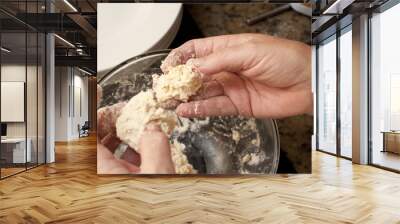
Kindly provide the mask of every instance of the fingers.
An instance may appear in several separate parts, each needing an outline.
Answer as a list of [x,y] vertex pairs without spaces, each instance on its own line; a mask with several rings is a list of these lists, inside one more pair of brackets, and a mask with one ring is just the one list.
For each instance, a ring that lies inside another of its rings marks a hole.
[[224,90],[222,86],[217,81],[213,80],[212,81],[206,82],[205,82],[197,95],[193,97],[193,100],[197,100],[206,99],[211,97],[223,95],[224,94]]
[[146,128],[141,137],[139,146],[140,150],[141,160],[141,164],[140,169],[142,174],[170,174],[175,173],[175,171],[171,156],[170,148],[168,138],[161,130],[159,126],[154,124],[148,124]]
[[241,45],[237,45],[216,51],[211,54],[199,58],[193,59],[193,63],[196,68],[202,73],[206,75],[211,75],[216,74],[221,72],[242,73],[240,72],[253,67],[259,62],[256,60],[257,52],[257,48],[256,44],[252,43],[248,43]]
[[182,103],[177,107],[176,112],[179,116],[186,117],[196,117],[217,116],[221,116],[238,115],[238,111],[235,106],[230,99],[226,96],[218,96],[207,99],[198,101],[194,101],[186,103]]
[[188,59],[192,57],[189,52],[185,53],[187,52],[176,51],[174,50],[169,53],[169,54],[164,60],[161,64],[161,66],[160,67],[163,72],[163,73],[167,73],[171,67],[174,67],[178,65],[184,64]]
[[123,102],[115,104],[114,105],[101,108],[97,110],[97,117],[98,131],[98,135],[100,140],[110,133],[115,133],[115,126],[116,120],[120,114],[120,113],[122,109],[126,104],[126,102]]
[[104,138],[100,140],[100,143],[104,146],[112,153],[114,153],[118,146],[121,142],[121,141],[116,135],[112,133],[108,133]]
[[101,144],[97,144],[97,173],[102,174],[125,174],[138,173],[140,168],[123,160],[116,159],[113,155],[106,147]]
[[311,110],[313,104],[312,93],[310,90],[297,90],[293,91],[283,90],[274,90],[270,93],[266,93],[270,96],[263,96],[264,100],[259,103],[255,103],[255,116],[262,118],[272,118],[277,119],[294,116],[307,113]]
[[159,104],[161,108],[169,110],[172,110],[176,108],[181,102],[181,101],[175,99],[172,99],[168,100],[164,102],[162,102]]
[[241,45],[252,40],[255,40],[266,37],[266,35],[246,33],[242,34],[223,35],[192,40],[187,42],[175,50],[182,53],[184,60],[186,55],[190,55],[196,58],[203,57],[220,50],[230,47],[234,46]]
[[246,33],[244,34],[222,35],[220,36],[210,37],[198,39],[194,39],[189,41],[177,48],[172,51],[164,61],[161,66],[163,73],[168,72],[169,68],[182,64],[186,63],[190,58],[197,58],[206,56],[216,51],[229,47],[242,44],[251,40],[261,39],[267,37],[266,35],[258,34],[250,34]]
[[129,163],[136,165],[140,165],[141,161],[140,156],[135,150],[129,147],[128,147],[121,157],[119,158],[126,161]]
[[[205,99],[216,96],[219,96],[224,94],[224,90],[222,86],[216,81],[215,80],[211,80],[211,81],[203,83],[203,87],[199,90],[198,94],[192,97],[192,100],[196,100]],[[165,102],[160,103],[160,107],[170,110],[176,109],[178,105],[182,103],[182,101],[172,99]]]
[[[121,141],[115,134],[111,133],[108,133],[104,138],[100,140],[100,143],[112,153],[110,154],[114,154],[115,150],[119,147],[122,142]],[[126,161],[131,164],[135,165],[139,165],[140,163],[140,155],[133,149],[128,147],[119,159]]]
[[190,104],[182,104],[182,106],[177,107],[177,111],[178,115],[190,117],[218,116],[227,115],[233,115],[252,116],[252,110],[249,101],[249,94],[242,78],[232,73],[224,72],[213,75],[214,81],[206,82],[200,92],[192,99],[197,101]]

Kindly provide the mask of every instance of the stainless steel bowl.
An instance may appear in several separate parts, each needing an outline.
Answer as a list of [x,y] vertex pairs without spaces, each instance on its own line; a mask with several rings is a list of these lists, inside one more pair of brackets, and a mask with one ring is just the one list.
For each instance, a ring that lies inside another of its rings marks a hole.
[[[190,162],[200,173],[215,174],[229,174],[262,173],[271,174],[276,173],[279,161],[279,154],[280,150],[279,141],[279,134],[275,120],[270,119],[256,119],[230,116],[232,117],[219,117],[209,118],[205,120],[193,119],[185,120],[191,124],[191,128],[187,131],[183,133],[175,133],[170,137],[176,139],[186,146],[186,154]],[[161,74],[160,64],[168,54],[170,50],[163,50],[148,53],[137,56],[127,60],[117,66],[104,76],[98,81],[103,90],[103,97],[99,107],[109,106],[119,102],[126,101],[141,91],[152,87],[152,81],[151,74]],[[234,132],[238,132],[239,140],[233,138]]]

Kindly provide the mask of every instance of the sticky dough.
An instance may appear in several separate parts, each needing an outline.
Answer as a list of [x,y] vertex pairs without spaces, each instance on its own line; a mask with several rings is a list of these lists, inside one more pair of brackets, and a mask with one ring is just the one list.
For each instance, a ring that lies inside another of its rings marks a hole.
[[179,174],[193,174],[197,173],[197,172],[189,162],[185,154],[184,155],[185,145],[183,144],[178,142],[175,139],[171,145],[171,154],[172,160],[174,164],[175,172]]
[[[173,99],[185,102],[201,88],[202,84],[201,75],[193,70],[193,67],[189,65],[180,65],[170,69],[167,74],[159,76],[153,74],[153,90],[143,91],[131,98],[122,111],[116,122],[116,126],[117,136],[124,142],[134,149],[138,148],[140,136],[149,122],[157,122],[161,127],[162,131],[169,136],[177,124],[177,116],[173,110],[167,110],[160,107],[160,104],[169,100]],[[196,173],[196,171],[188,161],[184,151],[184,145],[174,141],[171,147],[171,156],[175,166],[175,172],[181,174]]]
[[172,99],[181,101],[186,102],[189,100],[190,96],[195,95],[202,85],[202,80],[201,75],[197,72],[195,72],[193,68],[189,63],[185,65],[179,65],[175,67],[170,68],[166,75],[157,76],[153,76],[153,89],[158,102],[163,103],[167,101]]
[[154,92],[151,90],[147,91],[143,91],[132,97],[122,110],[120,115],[117,119],[116,124],[116,128],[117,136],[124,142],[134,149],[137,149],[139,144],[139,139],[146,125],[147,124],[152,121],[158,123],[165,134],[170,134],[175,127],[177,118],[175,113],[172,111],[164,109],[158,106],[158,104],[154,98]]

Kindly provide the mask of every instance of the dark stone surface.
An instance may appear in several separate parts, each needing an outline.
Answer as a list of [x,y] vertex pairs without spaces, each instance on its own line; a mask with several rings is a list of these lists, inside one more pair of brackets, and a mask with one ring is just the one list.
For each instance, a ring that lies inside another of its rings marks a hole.
[[311,39],[311,19],[305,16],[299,14],[291,10],[276,16],[260,22],[254,25],[250,26],[245,23],[245,19],[249,17],[253,17],[267,11],[269,11],[280,6],[278,5],[259,3],[247,4],[201,4],[185,5],[185,9],[187,9],[192,16],[199,28],[205,36],[211,36],[227,34],[244,33],[248,32],[253,33],[263,33],[271,35],[304,42],[309,43]]
[[[248,26],[245,22],[246,18],[255,16],[266,11],[271,10],[278,5],[260,3],[252,4],[186,4],[184,7],[184,12],[182,24],[177,36],[172,45],[172,48],[178,46],[188,40],[199,37],[251,32],[254,33],[262,33],[308,43],[310,42],[311,24],[311,19],[292,11],[288,11],[269,19],[260,22],[252,26]],[[311,137],[313,129],[313,120],[311,116],[304,115],[278,120],[278,125],[280,134],[281,152],[280,162],[278,170],[279,173],[311,173]]]

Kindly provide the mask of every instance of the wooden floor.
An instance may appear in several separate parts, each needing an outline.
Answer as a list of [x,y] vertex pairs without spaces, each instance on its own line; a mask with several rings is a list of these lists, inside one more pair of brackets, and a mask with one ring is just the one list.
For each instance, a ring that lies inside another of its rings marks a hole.
[[237,177],[200,177],[182,178],[162,177],[96,176],[96,144],[94,138],[85,138],[84,140],[57,146],[57,163],[40,167],[0,181],[0,223],[184,223],[386,223],[400,223],[400,175],[368,166],[353,165],[348,161],[318,152],[313,153],[313,175],[296,175]]
[[21,168],[17,167],[19,168],[1,168],[1,177],[5,177],[21,172],[27,169],[24,168],[26,167]]
[[34,164],[27,164],[27,166],[25,169],[25,165],[19,165],[19,167],[13,167],[1,168],[1,178],[4,178],[24,171],[27,169],[32,169],[36,167],[38,165]]

